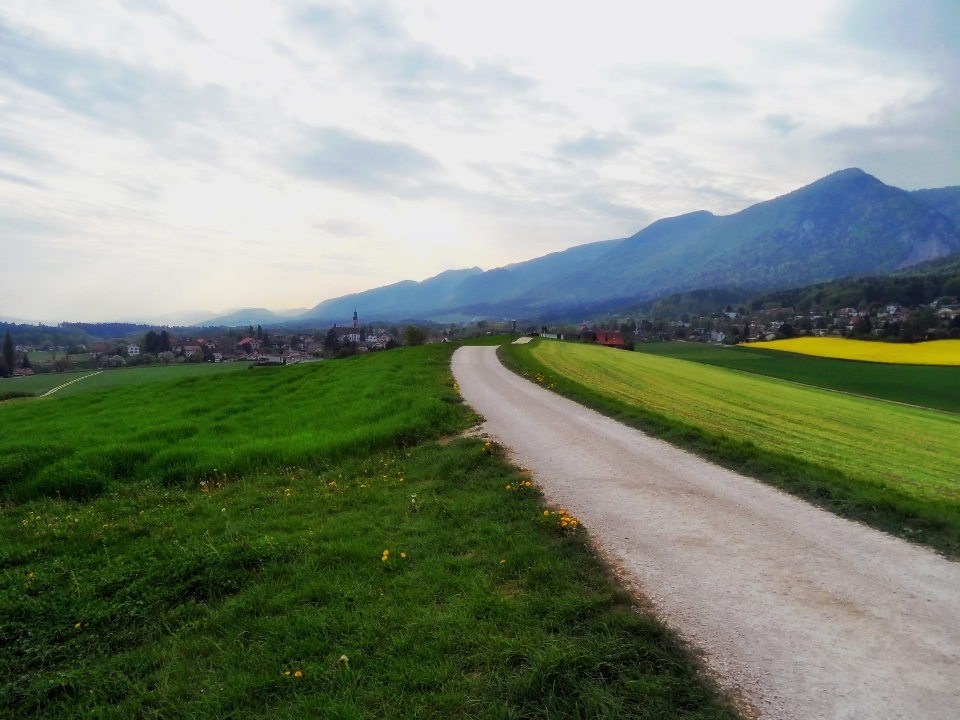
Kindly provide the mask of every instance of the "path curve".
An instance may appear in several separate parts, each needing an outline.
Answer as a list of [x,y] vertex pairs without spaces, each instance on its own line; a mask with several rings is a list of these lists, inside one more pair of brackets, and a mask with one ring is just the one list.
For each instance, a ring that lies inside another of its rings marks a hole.
[[96,371],[62,384],[53,388],[38,397],[47,397],[70,385],[93,376],[101,374],[104,371]]
[[714,465],[541,388],[502,367],[492,346],[458,348],[453,359],[453,371],[465,400],[486,419],[482,429],[511,450],[516,461],[532,471],[550,503],[564,507],[581,519],[593,539],[655,605],[667,622],[704,651],[709,665],[768,719],[954,719],[960,717],[960,565],[892,537],[818,509],[790,495]]

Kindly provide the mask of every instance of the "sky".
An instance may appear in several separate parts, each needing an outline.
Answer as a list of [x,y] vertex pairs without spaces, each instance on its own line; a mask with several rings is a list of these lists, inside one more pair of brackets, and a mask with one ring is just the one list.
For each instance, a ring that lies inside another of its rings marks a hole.
[[49,322],[114,320],[185,321],[239,307],[308,308],[325,299],[406,279],[420,280],[447,269],[477,266],[487,269],[594,241],[629,236],[656,219],[702,209],[725,215],[854,165],[906,190],[960,184],[960,8],[958,0],[714,0],[550,2],[505,0],[325,2],[221,0],[0,0],[0,317]]

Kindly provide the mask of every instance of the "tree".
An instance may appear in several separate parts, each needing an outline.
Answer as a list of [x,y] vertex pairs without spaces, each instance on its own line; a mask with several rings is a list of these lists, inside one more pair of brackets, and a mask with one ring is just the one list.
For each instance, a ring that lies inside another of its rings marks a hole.
[[146,333],[144,340],[144,352],[155,354],[158,352],[159,344],[159,337],[155,331],[151,330]]
[[168,332],[164,329],[160,334],[158,340],[158,345],[157,349],[159,353],[163,353],[170,352],[172,348]]
[[423,345],[427,339],[427,334],[421,329],[412,325],[406,327],[404,330],[404,345],[411,346],[416,346]]
[[264,340],[264,335],[262,327],[259,323],[257,326],[256,334],[257,340],[262,341]]
[[8,377],[12,372],[15,366],[14,345],[11,333],[7,329],[5,336],[3,346],[3,356],[5,369],[3,374]]
[[164,365],[168,365],[176,359],[174,353],[168,350],[160,353],[158,358]]
[[251,337],[251,339],[254,335],[254,330],[252,325],[248,325],[248,331],[246,337]]

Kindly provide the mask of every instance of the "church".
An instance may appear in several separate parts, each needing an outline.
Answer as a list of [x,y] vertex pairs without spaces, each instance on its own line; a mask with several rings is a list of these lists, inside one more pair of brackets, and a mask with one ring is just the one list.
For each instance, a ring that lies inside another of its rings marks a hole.
[[349,342],[359,343],[364,340],[364,333],[358,323],[358,315],[356,309],[353,314],[353,320],[352,327],[338,327],[335,323],[332,330],[338,343],[343,344]]

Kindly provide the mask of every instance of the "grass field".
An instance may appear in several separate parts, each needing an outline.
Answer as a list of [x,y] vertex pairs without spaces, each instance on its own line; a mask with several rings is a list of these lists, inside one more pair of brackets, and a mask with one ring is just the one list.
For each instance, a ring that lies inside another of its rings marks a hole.
[[540,342],[526,348],[506,348],[507,354],[527,372],[544,372],[546,382],[592,405],[636,421],[642,427],[735,468],[773,482],[846,515],[862,519],[884,529],[928,543],[953,555],[960,551],[960,417],[804,387],[774,379],[676,359],[570,343]]
[[[73,384],[56,392],[57,397],[114,387],[151,382],[155,382],[232,372],[246,369],[250,364],[243,362],[229,363],[193,363],[175,364],[167,366],[157,365],[107,370],[97,375]],[[56,387],[85,376],[93,375],[94,371],[85,371],[61,373],[49,373],[27,377],[0,380],[0,392],[10,389],[15,389],[40,395]]]
[[[27,353],[29,359],[31,363],[45,363],[50,362],[56,359],[62,359],[66,357],[66,353],[62,351],[46,351],[42,350]],[[84,362],[89,360],[89,353],[82,353],[68,356],[71,362]]]
[[704,343],[674,342],[638,344],[636,351],[655,355],[699,362],[768,376],[829,389],[953,412],[960,413],[960,367],[921,365],[903,365],[855,362],[766,350],[760,345],[748,348],[741,346],[722,346]]
[[[475,422],[454,391],[449,369],[450,346],[434,345],[311,365],[260,369],[0,407],[0,458],[18,452],[32,461],[4,487],[33,499],[6,503],[0,511],[0,717],[291,718],[735,718],[670,633],[617,586],[590,551],[582,530],[563,529],[556,514],[546,514],[538,490],[490,444],[477,440],[433,441]],[[36,479],[58,464],[63,451],[73,464],[107,479],[98,496],[87,502],[39,494]],[[116,464],[125,446],[135,461]],[[89,454],[87,445],[104,441],[105,449]]]
[[746,343],[744,347],[755,347],[764,349],[846,360],[881,363],[960,366],[960,339],[940,340],[913,344],[876,342],[834,338],[803,337],[759,343]]

